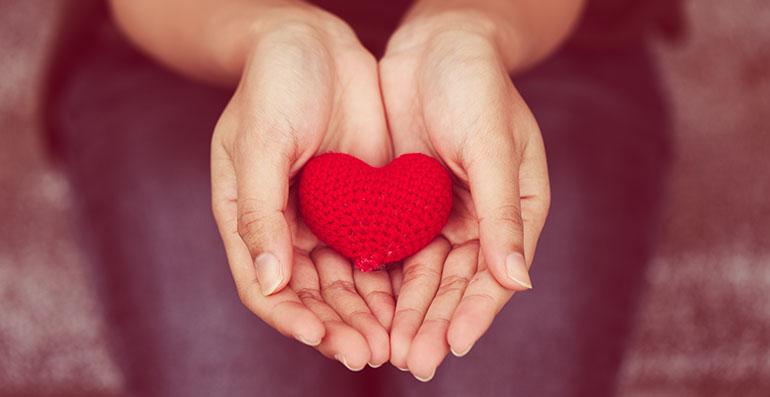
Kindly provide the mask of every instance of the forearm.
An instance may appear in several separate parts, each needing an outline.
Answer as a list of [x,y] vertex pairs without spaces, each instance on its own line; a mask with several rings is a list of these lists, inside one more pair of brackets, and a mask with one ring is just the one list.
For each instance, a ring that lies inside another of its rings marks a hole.
[[406,15],[396,36],[410,37],[412,41],[437,33],[444,29],[463,30],[488,36],[495,42],[509,71],[521,70],[538,62],[554,51],[572,30],[578,19],[584,4],[584,0],[418,0]]
[[159,61],[184,74],[207,81],[233,86],[238,80],[249,52],[261,34],[277,27],[295,24],[322,24],[320,11],[302,2],[293,0],[167,0],[110,0],[112,12],[120,28],[132,42]]

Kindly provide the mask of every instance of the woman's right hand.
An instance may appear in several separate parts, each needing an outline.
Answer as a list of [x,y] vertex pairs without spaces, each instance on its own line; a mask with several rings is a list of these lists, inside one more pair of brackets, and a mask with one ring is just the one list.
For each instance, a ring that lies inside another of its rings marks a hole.
[[350,153],[374,166],[385,165],[393,156],[378,84],[377,60],[361,46],[354,33],[343,21],[323,11],[303,5],[274,9],[254,27],[254,40],[247,55],[240,83],[215,128],[211,148],[212,206],[238,292],[244,305],[283,335],[290,336],[316,348],[327,357],[336,358],[352,370],[362,369],[367,363],[377,367],[389,359],[388,331],[395,306],[388,272],[362,272],[353,269],[347,260],[321,243],[304,224],[298,212],[294,180],[305,163],[317,154],[329,151]]

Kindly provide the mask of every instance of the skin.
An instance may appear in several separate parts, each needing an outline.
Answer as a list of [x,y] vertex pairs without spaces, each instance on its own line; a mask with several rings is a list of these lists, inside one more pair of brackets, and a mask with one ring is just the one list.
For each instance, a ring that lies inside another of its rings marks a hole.
[[422,2],[414,8],[390,40],[386,53],[380,63],[380,79],[387,117],[396,155],[412,152],[422,152],[441,160],[455,175],[455,204],[447,225],[433,244],[404,262],[402,282],[396,287],[398,298],[391,334],[391,364],[411,371],[420,381],[430,380],[448,351],[463,357],[486,331],[495,317],[515,292],[530,289],[529,279],[507,277],[506,258],[511,253],[522,253],[528,270],[551,202],[545,153],[541,134],[534,117],[512,83],[509,73],[526,68],[543,57],[559,43],[555,36],[544,36],[551,40],[532,47],[524,46],[543,33],[519,30],[511,8],[501,9],[502,3],[487,3],[489,8],[464,9],[461,2]]
[[[390,160],[390,147],[379,96],[376,60],[358,47],[323,45],[324,32],[301,25],[285,24],[262,37],[249,57],[241,83],[215,129],[212,141],[212,199],[215,216],[227,250],[232,272],[244,304],[283,333],[317,347],[325,356],[337,358],[351,369],[362,369],[366,364],[381,365],[389,358],[388,334],[383,324],[394,306],[386,272],[360,274],[358,289],[348,261],[324,246],[310,231],[298,215],[295,178],[303,165],[318,152],[337,151],[350,153],[382,166]],[[263,274],[259,257],[266,253],[284,265],[277,286]],[[373,301],[374,291],[381,291],[387,298]],[[384,319],[382,324],[370,307]]]
[[[429,380],[450,349],[460,356],[468,352],[515,291],[529,289],[528,271],[550,201],[545,155],[538,125],[508,75],[530,66],[549,54],[566,37],[581,8],[580,0],[458,1],[417,1],[391,38],[385,55],[379,62],[362,46],[346,23],[321,9],[296,1],[202,0],[112,0],[113,14],[128,38],[164,64],[194,78],[237,89],[214,130],[211,153],[212,206],[240,299],[244,305],[283,335],[296,338],[354,370],[387,362],[410,371],[420,380]],[[317,240],[298,216],[294,178],[309,159],[326,151],[348,152],[374,166],[386,165],[395,155],[411,152],[423,152],[442,161],[455,175],[455,204],[447,226],[432,243],[391,270],[365,273],[352,269],[349,262]],[[513,279],[506,268],[511,257],[521,258]]]

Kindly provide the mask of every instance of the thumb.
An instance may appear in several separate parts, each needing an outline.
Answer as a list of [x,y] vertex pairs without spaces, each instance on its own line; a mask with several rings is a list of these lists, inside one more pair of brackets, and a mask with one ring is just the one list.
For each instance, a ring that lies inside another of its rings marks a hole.
[[287,284],[291,277],[293,260],[293,249],[291,232],[284,213],[288,198],[290,165],[288,157],[275,152],[244,149],[240,150],[234,162],[237,185],[238,233],[250,251],[262,293],[267,296],[279,291]]
[[470,146],[466,158],[473,159],[466,167],[471,193],[479,225],[479,236],[481,249],[490,272],[499,283],[506,288],[519,291],[532,288],[524,253],[523,225],[519,189],[519,174],[520,158],[512,139],[505,142],[497,142],[493,145],[487,145],[483,148]]

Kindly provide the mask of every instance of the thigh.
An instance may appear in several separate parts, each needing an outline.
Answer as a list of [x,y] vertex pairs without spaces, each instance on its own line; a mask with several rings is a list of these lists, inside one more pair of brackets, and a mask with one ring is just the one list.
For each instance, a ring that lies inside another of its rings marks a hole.
[[489,395],[553,396],[612,395],[626,340],[631,328],[658,219],[667,161],[666,117],[651,64],[643,48],[639,46],[613,52],[586,54],[564,51],[534,71],[514,80],[539,121],[546,144],[552,188],[552,206],[531,272],[535,289],[515,295],[498,316],[490,329],[464,358],[448,357],[430,383],[422,384],[405,374],[390,372],[393,393],[442,396]]
[[356,376],[314,350],[278,334],[240,304],[210,209],[209,142],[214,125],[230,93],[189,82],[155,65],[113,36],[108,40],[84,50],[71,71],[63,76],[52,102],[52,122],[55,147],[73,184],[80,230],[90,258],[110,328],[115,357],[124,370],[127,388],[136,395],[278,395],[297,396],[328,392],[343,396],[357,394],[368,376]]

